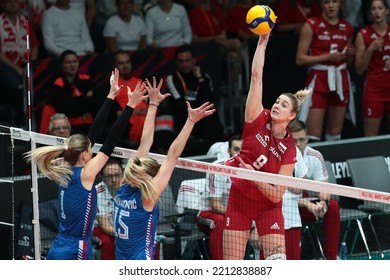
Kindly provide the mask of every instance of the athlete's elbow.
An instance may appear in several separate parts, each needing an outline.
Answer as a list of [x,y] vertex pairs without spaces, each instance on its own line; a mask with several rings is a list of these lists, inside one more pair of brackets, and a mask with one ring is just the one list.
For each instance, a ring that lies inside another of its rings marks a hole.
[[300,66],[304,65],[304,61],[301,57],[297,56],[296,59],[296,63],[299,67]]

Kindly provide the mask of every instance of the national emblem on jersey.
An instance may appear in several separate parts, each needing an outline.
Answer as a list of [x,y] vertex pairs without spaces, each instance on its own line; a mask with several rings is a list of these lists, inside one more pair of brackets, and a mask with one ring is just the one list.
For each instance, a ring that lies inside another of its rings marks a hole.
[[278,148],[281,152],[282,153],[284,154],[287,149],[287,147],[281,142],[279,142],[278,147]]

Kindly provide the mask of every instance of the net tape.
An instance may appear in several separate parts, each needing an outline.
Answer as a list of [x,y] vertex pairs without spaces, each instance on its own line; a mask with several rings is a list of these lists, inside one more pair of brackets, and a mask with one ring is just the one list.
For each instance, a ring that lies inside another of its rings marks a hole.
[[[176,167],[195,171],[208,172],[249,180],[258,181],[306,190],[321,192],[325,190],[328,193],[353,198],[366,200],[383,203],[390,204],[390,193],[383,192],[337,184],[321,182],[293,177],[280,175],[257,171],[220,165],[183,158],[179,158]],[[65,146],[66,138],[59,137],[33,132],[26,131],[22,129],[10,127],[11,137],[16,140],[28,141],[32,140],[39,144],[50,145]],[[118,147],[115,147],[112,156],[125,159],[128,159],[135,155],[135,150]],[[149,153],[149,156],[155,159],[161,164],[166,157],[165,155]],[[96,154],[100,149],[102,144],[94,144],[92,151]]]

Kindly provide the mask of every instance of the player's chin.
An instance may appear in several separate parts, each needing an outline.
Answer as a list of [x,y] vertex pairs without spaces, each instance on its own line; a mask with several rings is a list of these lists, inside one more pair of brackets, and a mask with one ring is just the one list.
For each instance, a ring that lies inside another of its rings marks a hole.
[[275,111],[271,111],[271,117],[273,121],[280,121],[284,118],[280,115],[281,114]]

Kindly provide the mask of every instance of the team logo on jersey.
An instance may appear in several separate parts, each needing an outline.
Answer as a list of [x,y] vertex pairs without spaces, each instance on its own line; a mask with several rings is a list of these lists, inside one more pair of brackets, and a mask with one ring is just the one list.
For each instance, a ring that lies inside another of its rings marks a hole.
[[279,159],[280,162],[281,158],[281,157],[278,152],[276,148],[271,146],[269,149],[269,150],[275,157]]
[[323,34],[324,35],[319,35],[318,38],[320,40],[330,40],[330,36],[328,31],[324,31]]
[[277,222],[276,222],[269,228],[272,229],[279,230],[280,228]]
[[255,136],[258,141],[260,142],[263,147],[266,147],[267,145],[267,137],[269,141],[269,137],[267,136],[265,136],[265,140],[260,134],[256,134],[256,136]]

